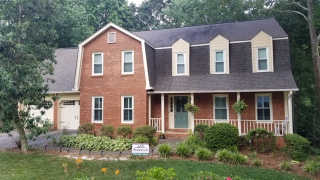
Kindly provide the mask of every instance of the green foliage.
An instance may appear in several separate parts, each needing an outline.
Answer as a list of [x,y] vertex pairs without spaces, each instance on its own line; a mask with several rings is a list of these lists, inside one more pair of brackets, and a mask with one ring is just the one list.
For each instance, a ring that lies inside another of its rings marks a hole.
[[292,166],[290,162],[286,161],[282,161],[284,162],[280,163],[279,168],[282,170],[287,171],[291,170]]
[[184,106],[185,111],[189,111],[190,112],[195,113],[201,110],[200,109],[198,106],[194,105],[193,105],[190,103],[186,103]]
[[305,166],[304,165],[304,170],[310,174],[319,174],[320,172],[320,161],[318,160],[307,160]]
[[241,101],[236,101],[232,106],[232,107],[236,113],[240,113],[241,114],[242,113],[246,110],[247,106],[244,101],[245,100],[239,100]]
[[212,156],[212,153],[209,149],[200,147],[200,148],[197,149],[195,153],[195,157],[199,159],[200,160],[211,160]]
[[297,134],[289,134],[284,137],[286,145],[286,150],[289,156],[295,160],[301,161],[305,161],[310,155],[311,154],[310,149],[310,142],[305,138]]
[[238,152],[233,152],[229,150],[225,149],[221,150],[218,150],[215,155],[215,156],[218,160],[218,161],[234,163],[235,164],[246,164],[247,162],[248,157]]
[[233,152],[232,160],[231,162],[235,164],[246,164],[247,162],[248,157],[238,152]]
[[234,126],[227,123],[218,123],[208,128],[205,132],[205,137],[204,139],[206,143],[207,147],[213,150],[217,150],[227,148],[233,148],[233,150],[235,146],[237,147],[238,140],[238,136],[239,132],[238,133],[238,128]]
[[167,158],[171,156],[172,152],[172,147],[171,145],[167,143],[163,143],[163,144],[158,145],[158,149],[157,150],[160,157],[162,157]]
[[90,123],[86,123],[81,125],[80,125],[77,131],[78,134],[94,134],[93,129],[94,131],[94,125]]
[[173,180],[177,176],[174,169],[175,168],[165,169],[161,167],[153,167],[145,172],[137,171],[136,172],[137,180]]
[[145,126],[137,127],[133,134],[133,137],[142,136],[144,136],[150,139],[151,138],[155,135],[156,131],[156,128],[152,126],[147,125]]
[[[205,171],[199,171],[201,172],[193,173],[189,174],[190,178],[190,179],[195,180],[225,180],[229,178],[233,180],[244,180],[244,179],[238,176],[235,176],[231,178],[231,177],[220,176],[215,174],[211,172]],[[248,178],[247,180],[249,180]]]
[[249,153],[248,157],[252,159],[254,159],[258,157],[258,156],[256,151],[252,151],[254,152]]
[[129,139],[120,138],[114,139],[112,139],[108,137],[100,136],[96,137],[92,135],[86,134],[83,134],[75,136],[73,135],[69,135],[61,136],[61,137],[59,141],[60,144],[66,147],[70,147],[87,149],[96,150],[107,150],[118,151],[127,150],[131,149],[131,147],[133,140]]
[[201,139],[198,134],[190,133],[189,133],[188,137],[184,140],[184,144],[185,142],[186,144],[189,148],[191,152],[191,153],[195,153],[196,150],[201,147],[206,147],[205,142],[206,141],[201,140]]
[[119,126],[117,129],[117,134],[122,137],[125,138],[129,138],[132,133],[132,127],[130,126]]
[[191,151],[188,145],[184,142],[181,142],[177,144],[175,152],[177,152],[175,153],[181,157],[189,157],[191,155]]
[[276,137],[273,132],[269,132],[265,129],[261,128],[256,128],[258,129],[253,129],[248,132],[247,135],[247,139],[251,140],[252,145],[253,144],[252,148],[257,151],[260,152],[265,152],[273,150],[276,146]]
[[199,134],[202,139],[204,136],[205,130],[209,128],[210,127],[206,124],[197,124],[194,128],[194,133]]
[[114,131],[114,127],[111,125],[103,125],[100,129],[100,135],[102,136],[106,136],[108,137],[113,138]]
[[150,146],[153,146],[157,145],[158,141],[159,140],[155,137],[153,137],[149,139],[149,142]]
[[134,138],[134,142],[137,143],[149,143],[149,139],[147,137],[143,136],[136,136],[138,137]]
[[262,166],[263,164],[261,160],[257,158],[258,159],[254,159],[252,163],[253,165],[258,166]]

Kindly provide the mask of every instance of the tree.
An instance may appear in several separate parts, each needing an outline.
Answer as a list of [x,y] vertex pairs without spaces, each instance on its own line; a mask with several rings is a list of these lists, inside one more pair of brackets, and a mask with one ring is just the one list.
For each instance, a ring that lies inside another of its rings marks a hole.
[[[41,128],[37,125],[44,122],[38,117],[30,117],[30,104],[37,109],[45,108],[49,108],[45,102],[46,93],[48,90],[48,83],[52,80],[45,75],[49,75],[53,73],[53,67],[55,46],[54,41],[57,36],[54,27],[54,19],[57,13],[55,10],[55,1],[49,0],[0,0],[0,120],[3,124],[3,131],[8,133],[15,128],[19,134],[21,143],[21,150],[26,153],[28,146],[27,138],[31,138],[47,131],[48,127],[46,122]],[[23,103],[28,108],[22,108],[18,105]],[[26,136],[25,128],[30,132]]]

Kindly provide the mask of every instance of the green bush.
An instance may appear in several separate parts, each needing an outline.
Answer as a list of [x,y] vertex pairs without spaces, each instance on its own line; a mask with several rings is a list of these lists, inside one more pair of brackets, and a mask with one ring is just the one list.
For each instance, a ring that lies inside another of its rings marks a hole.
[[189,148],[191,152],[191,153],[195,153],[196,150],[201,147],[206,147],[205,142],[205,141],[200,138],[198,134],[190,133],[189,133],[188,137],[184,140],[184,144],[185,142],[186,144]]
[[200,160],[211,160],[212,156],[212,153],[209,149],[200,147],[200,148],[197,149],[195,153],[195,157],[199,159]]
[[252,146],[253,149],[259,152],[265,152],[270,151],[275,149],[276,145],[276,137],[273,132],[269,132],[265,129],[261,128],[256,128],[258,129],[253,129],[248,132],[247,137],[248,140],[251,140]]
[[188,145],[184,142],[181,142],[177,144],[176,149],[176,154],[180,156],[181,157],[189,157],[191,155],[191,151]]
[[149,139],[147,137],[143,136],[136,136],[138,137],[134,138],[134,142],[137,143],[149,143]]
[[125,138],[129,138],[132,133],[132,127],[130,126],[119,126],[117,129],[117,134],[122,137]]
[[316,160],[307,160],[305,166],[304,165],[304,170],[310,174],[319,174],[320,172],[320,162]]
[[111,125],[103,125],[100,129],[100,135],[102,136],[106,136],[108,137],[113,138],[114,131],[114,127]]
[[137,171],[136,172],[137,180],[171,180],[175,179],[176,176],[174,168],[167,169],[167,170],[161,167],[153,167],[145,172]]
[[255,152],[257,151],[254,151],[249,154],[248,155],[249,158],[254,159],[258,157],[257,153]]
[[208,148],[214,150],[234,148],[236,146],[237,148],[238,139],[239,131],[238,133],[238,128],[234,126],[227,123],[219,123],[217,124],[212,126],[207,129],[206,129],[205,133],[205,137],[204,137],[206,144]]
[[134,138],[138,136],[144,136],[150,139],[154,136],[156,132],[156,128],[152,126],[147,125],[145,126],[137,127],[133,134],[133,136]]
[[205,171],[199,171],[201,172],[189,174],[190,178],[190,179],[195,180],[224,180],[228,179],[237,180],[246,180],[238,176],[228,177],[220,176],[215,174],[211,172]]
[[153,146],[157,145],[158,141],[159,140],[155,137],[153,137],[149,139],[149,142],[150,146]]
[[194,133],[199,134],[201,139],[202,138],[204,137],[205,130],[210,127],[206,124],[197,124],[194,128]]
[[93,129],[94,131],[94,125],[90,123],[86,123],[81,125],[80,125],[77,131],[77,134],[92,134],[92,135],[94,134]]
[[285,161],[283,162],[279,165],[279,167],[280,169],[286,171],[287,171],[291,170],[291,166],[292,166],[290,162],[286,161]]
[[257,158],[258,159],[254,159],[252,163],[253,165],[258,166],[262,166],[263,164],[261,160]]
[[246,164],[248,157],[238,152],[233,152],[227,149],[222,149],[224,150],[218,150],[214,157],[216,157],[218,161],[234,163],[235,164]]
[[301,161],[305,161],[310,155],[311,154],[310,149],[310,142],[305,138],[297,134],[289,134],[284,137],[286,145],[286,151],[291,158],[295,160]]
[[158,149],[159,156],[162,157],[167,158],[171,156],[172,151],[172,147],[171,145],[167,143],[164,143],[159,145],[157,151]]
[[232,158],[231,162],[235,164],[246,164],[247,162],[247,158],[248,160],[247,156],[244,155],[238,152],[234,152],[233,151]]

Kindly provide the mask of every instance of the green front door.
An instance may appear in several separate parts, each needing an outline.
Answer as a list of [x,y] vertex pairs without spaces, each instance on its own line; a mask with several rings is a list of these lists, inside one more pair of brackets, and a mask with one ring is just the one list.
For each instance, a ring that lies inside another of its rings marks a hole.
[[188,96],[176,96],[174,97],[175,107],[175,128],[188,128],[188,112],[184,110],[184,105],[188,103]]

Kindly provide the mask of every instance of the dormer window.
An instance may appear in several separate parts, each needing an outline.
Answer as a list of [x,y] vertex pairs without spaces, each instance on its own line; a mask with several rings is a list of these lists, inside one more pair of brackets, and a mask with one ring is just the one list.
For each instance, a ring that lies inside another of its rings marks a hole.
[[273,62],[273,40],[271,36],[262,31],[261,30],[258,34],[251,39],[252,53],[252,73],[268,72],[272,72],[274,71]]
[[186,73],[185,68],[185,61],[186,63],[185,58],[185,54],[181,53],[182,54],[177,54],[177,75],[184,75],[186,74],[185,71]]
[[115,32],[111,32],[109,33],[108,34],[108,43],[115,43],[116,41],[116,33]]
[[268,71],[268,67],[267,48],[258,48],[258,71]]
[[215,72],[218,73],[225,73],[225,58],[224,51],[215,51]]
[[229,74],[229,40],[225,38],[220,35],[219,35],[210,41],[210,74]]

